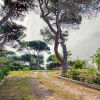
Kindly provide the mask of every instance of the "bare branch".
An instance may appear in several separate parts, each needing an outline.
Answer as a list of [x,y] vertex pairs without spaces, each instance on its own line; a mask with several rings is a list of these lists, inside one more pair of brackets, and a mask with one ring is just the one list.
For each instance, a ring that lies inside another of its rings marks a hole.
[[54,34],[58,34],[57,33],[50,23],[46,16],[45,15],[44,11],[42,7],[43,5],[43,0],[41,3],[41,0],[39,0],[39,4],[42,15],[43,18],[51,30]]
[[14,3],[14,4],[9,11],[6,16],[2,18],[0,22],[0,26],[6,21],[10,18],[14,11],[16,7],[16,3]]

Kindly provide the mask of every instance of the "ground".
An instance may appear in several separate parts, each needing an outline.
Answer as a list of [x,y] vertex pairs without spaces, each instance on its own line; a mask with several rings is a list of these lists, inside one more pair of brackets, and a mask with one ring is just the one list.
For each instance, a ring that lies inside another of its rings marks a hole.
[[100,100],[100,91],[93,89],[88,88],[84,86],[64,80],[58,78],[59,72],[57,71],[27,71],[23,72],[19,71],[20,72],[12,72],[6,77],[10,77],[9,78],[1,87],[0,85],[0,100]]

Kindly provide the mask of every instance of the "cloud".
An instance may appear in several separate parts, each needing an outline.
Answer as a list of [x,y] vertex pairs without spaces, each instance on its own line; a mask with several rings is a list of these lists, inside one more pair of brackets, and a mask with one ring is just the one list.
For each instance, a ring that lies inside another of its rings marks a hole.
[[84,18],[81,25],[80,24],[80,29],[79,29],[75,31],[73,30],[74,31],[70,31],[70,34],[68,42],[68,48],[72,51],[73,55],[73,58],[77,58],[77,56],[82,59],[86,59],[88,58],[88,54],[90,55],[94,54],[98,47],[99,49],[100,45],[100,41],[99,43],[100,39],[100,26],[99,28],[100,24],[100,13],[96,18],[90,19],[92,20],[86,19]]
[[[90,55],[94,54],[98,47],[99,49],[100,45],[100,41],[99,43],[100,35],[100,27],[99,29],[100,21],[100,13],[96,18],[88,19],[84,18],[81,25],[80,24],[80,28],[76,30],[73,30],[69,31],[69,38],[67,42],[67,46],[69,51],[70,49],[72,53],[72,55],[73,53],[72,58],[76,59],[78,57],[81,59],[87,59],[89,56]],[[40,34],[40,29],[44,27],[45,25],[46,27],[46,23],[39,17],[39,15],[34,14],[36,13],[32,13],[30,14],[26,17],[24,22],[23,25],[25,25],[27,28],[27,32],[26,30],[27,38],[26,36],[25,40],[42,40],[42,36]],[[52,44],[51,48],[51,52],[54,53],[53,46]],[[46,59],[48,55],[46,53],[45,55]],[[61,47],[60,50],[61,52]]]
[[23,25],[27,27],[27,29],[26,33],[27,37],[24,39],[29,41],[30,40],[42,40],[42,36],[40,34],[40,29],[44,27],[45,26],[45,22],[39,17],[39,15],[32,12],[28,15],[27,16],[24,21]]

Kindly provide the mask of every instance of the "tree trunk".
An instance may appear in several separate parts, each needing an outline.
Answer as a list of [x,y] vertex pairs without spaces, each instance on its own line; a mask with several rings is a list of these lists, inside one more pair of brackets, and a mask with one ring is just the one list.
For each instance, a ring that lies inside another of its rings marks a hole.
[[60,62],[62,66],[62,69],[61,76],[65,76],[64,75],[68,69],[67,60],[67,49],[65,43],[64,45],[65,42],[63,38],[62,37],[61,45],[63,53],[63,57],[61,57],[58,51],[59,42],[58,41],[58,37],[56,36],[55,40],[55,44],[54,49],[56,56]]
[[6,16],[3,17],[0,21],[0,26],[9,19],[12,15],[15,9],[16,5],[16,2],[10,9]]
[[39,68],[39,63],[37,59],[36,62],[37,70],[39,70],[40,66]]
[[62,37],[61,45],[63,53],[63,60],[62,67],[62,71],[61,75],[64,76],[64,75],[68,69],[67,58],[67,47],[66,47],[64,38]]
[[[56,14],[57,12],[56,16],[56,20],[57,32],[55,29],[52,25],[47,17],[49,17],[47,15],[49,14],[46,15],[44,10],[43,9],[43,0],[39,0],[39,4],[41,12],[43,18],[47,24],[48,26],[54,34],[55,36],[55,44],[54,49],[56,56],[61,63],[62,65],[62,73],[61,74],[63,77],[66,72],[68,68],[67,61],[67,49],[65,43],[64,45],[65,41],[63,37],[62,35],[61,37],[62,33],[60,23],[59,24],[61,10],[60,7],[61,9],[60,4],[60,0],[58,0],[58,5],[59,3],[57,11]],[[61,45],[63,53],[63,57],[62,58],[58,51],[59,41],[59,37],[61,40]],[[48,7],[47,8],[48,10]]]
[[62,63],[62,69],[61,76],[64,76],[68,69],[68,67],[67,63]]

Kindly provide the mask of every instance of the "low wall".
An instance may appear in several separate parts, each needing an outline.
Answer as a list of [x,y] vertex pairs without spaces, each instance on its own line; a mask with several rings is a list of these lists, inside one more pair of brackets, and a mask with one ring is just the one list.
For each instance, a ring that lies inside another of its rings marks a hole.
[[87,87],[98,90],[100,91],[100,86],[99,85],[91,84],[88,83],[75,80],[74,80],[60,76],[58,76],[58,78],[70,81],[74,83],[75,83],[86,86]]

